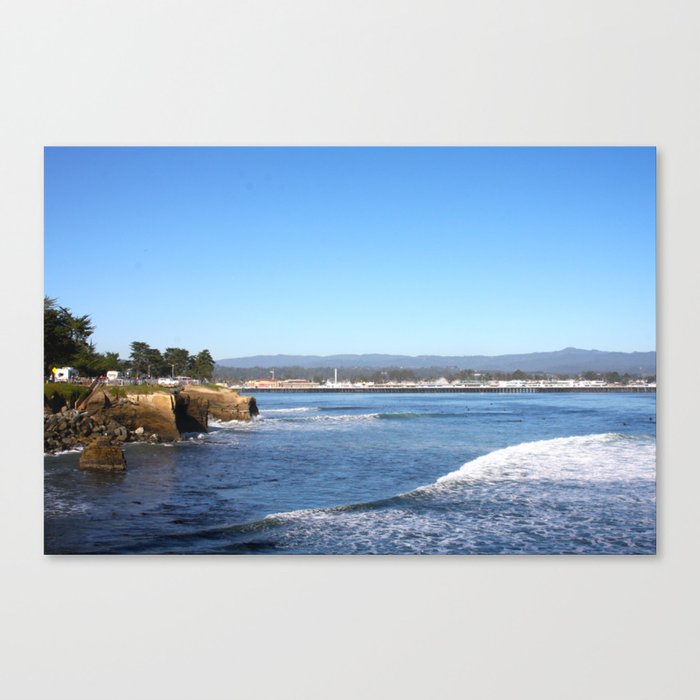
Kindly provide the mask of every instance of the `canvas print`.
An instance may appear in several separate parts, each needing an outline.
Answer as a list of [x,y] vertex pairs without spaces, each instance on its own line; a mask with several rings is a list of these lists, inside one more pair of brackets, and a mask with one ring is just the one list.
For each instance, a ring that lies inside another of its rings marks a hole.
[[431,555],[654,554],[656,550],[655,148],[286,147],[128,148],[47,147],[45,151],[44,366],[44,551],[48,554],[330,554]]

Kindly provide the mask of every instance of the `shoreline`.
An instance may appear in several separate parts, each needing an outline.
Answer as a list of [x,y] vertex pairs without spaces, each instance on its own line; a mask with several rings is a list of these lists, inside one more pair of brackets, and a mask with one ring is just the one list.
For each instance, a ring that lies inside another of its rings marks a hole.
[[242,394],[265,393],[397,393],[497,393],[639,393],[656,393],[656,387],[643,387],[639,386],[625,387],[621,386],[599,387],[455,387],[404,387],[400,386],[384,387],[327,387],[278,387],[236,388]]
[[[243,397],[238,392],[218,387],[214,390],[204,386],[193,386],[177,390],[146,387],[147,392],[140,387],[100,385],[93,386],[88,394],[79,398],[66,398],[57,393],[50,395],[44,392],[44,454],[70,451],[79,445],[89,446],[98,441],[106,441],[109,445],[119,447],[126,443],[167,443],[182,440],[185,434],[195,432],[208,432],[209,419],[250,421],[258,412],[254,397]],[[68,407],[75,401],[74,407]]]

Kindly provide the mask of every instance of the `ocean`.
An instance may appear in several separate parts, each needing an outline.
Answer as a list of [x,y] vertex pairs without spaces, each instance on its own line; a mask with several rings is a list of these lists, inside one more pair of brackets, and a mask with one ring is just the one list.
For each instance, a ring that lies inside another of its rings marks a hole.
[[656,411],[655,394],[543,394],[267,394],[257,396],[260,416],[251,422],[212,423],[208,433],[187,435],[182,442],[161,445],[127,444],[125,450],[128,468],[123,474],[79,471],[77,452],[45,456],[45,553],[169,554],[654,554],[656,549]]

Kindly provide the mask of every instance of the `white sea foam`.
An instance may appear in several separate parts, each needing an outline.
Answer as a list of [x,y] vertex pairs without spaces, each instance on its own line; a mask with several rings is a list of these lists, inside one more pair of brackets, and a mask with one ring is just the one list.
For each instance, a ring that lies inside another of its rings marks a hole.
[[45,457],[51,457],[64,455],[71,454],[78,454],[82,452],[84,448],[84,445],[79,445],[67,450],[59,451],[52,453],[49,452],[44,454]]
[[559,438],[524,443],[491,452],[466,463],[459,469],[438,479],[437,484],[465,481],[485,481],[531,479],[602,481],[618,481],[633,478],[655,480],[656,453],[655,442],[652,438],[642,438],[611,433],[600,434]]
[[223,429],[230,428],[234,428],[241,429],[239,428],[249,429],[253,428],[258,421],[265,420],[259,417],[255,417],[248,421],[240,420],[236,420],[224,421],[210,418],[208,421],[208,426],[211,427]]
[[313,408],[303,410],[291,409],[280,409],[277,415],[266,415],[272,411],[265,411],[251,421],[240,421],[236,420],[226,421],[210,419],[209,426],[216,429],[224,429],[249,430],[257,427],[267,430],[296,430],[308,428],[311,426],[332,428],[363,421],[373,421],[380,417],[380,413],[348,414],[329,414],[307,415],[310,411],[318,410]]
[[375,420],[381,415],[377,413],[371,413],[369,414],[346,414],[338,415],[334,414],[277,416],[265,417],[260,418],[261,423],[266,429],[289,430],[303,430],[312,427],[315,429],[338,429],[346,425]]
[[69,515],[80,514],[88,512],[89,508],[87,502],[75,502],[59,496],[55,494],[45,494],[45,514],[54,516],[59,515]]
[[309,421],[326,423],[362,421],[373,420],[379,418],[380,413],[370,413],[368,414],[356,414],[334,415],[323,415],[310,417]]

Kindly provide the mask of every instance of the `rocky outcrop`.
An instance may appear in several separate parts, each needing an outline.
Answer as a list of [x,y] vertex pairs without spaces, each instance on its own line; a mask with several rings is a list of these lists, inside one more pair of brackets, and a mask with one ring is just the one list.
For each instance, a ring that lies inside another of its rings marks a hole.
[[129,393],[128,387],[98,387],[80,403],[80,411],[57,404],[57,412],[51,413],[52,406],[45,403],[44,452],[65,451],[88,443],[97,436],[111,446],[118,446],[124,442],[143,441],[158,442],[179,440],[183,432],[206,432],[209,417],[225,421],[234,420],[249,420],[259,413],[254,397],[242,397],[237,392],[224,388],[217,390],[200,386],[190,386],[178,392]]
[[85,411],[71,410],[64,408],[60,413],[44,415],[44,452],[51,453],[70,450],[88,443],[97,436],[103,438],[113,445],[119,445],[125,442],[157,442],[161,439],[157,434],[149,433],[141,426],[131,430],[117,422],[113,417],[100,413],[90,415]]
[[149,394],[128,393],[121,390],[116,396],[108,389],[100,389],[93,392],[83,404],[87,413],[107,421],[112,421],[122,426],[130,433],[142,428],[142,434],[155,435],[162,441],[171,441],[179,439],[180,435],[175,419],[175,398],[170,392],[156,392]]
[[241,396],[235,391],[223,387],[213,388],[195,385],[190,385],[181,391],[179,395],[208,401],[208,411],[211,418],[223,421],[238,420],[247,421],[259,414],[254,397]]
[[53,414],[45,414],[44,421],[44,452],[57,452],[71,449],[89,439],[95,432],[96,425],[87,414],[72,410],[63,407],[59,413]]
[[126,461],[124,453],[121,448],[111,445],[108,438],[101,437],[96,439],[84,449],[80,456],[79,465],[79,469],[93,469],[113,471],[124,471],[126,468]]

